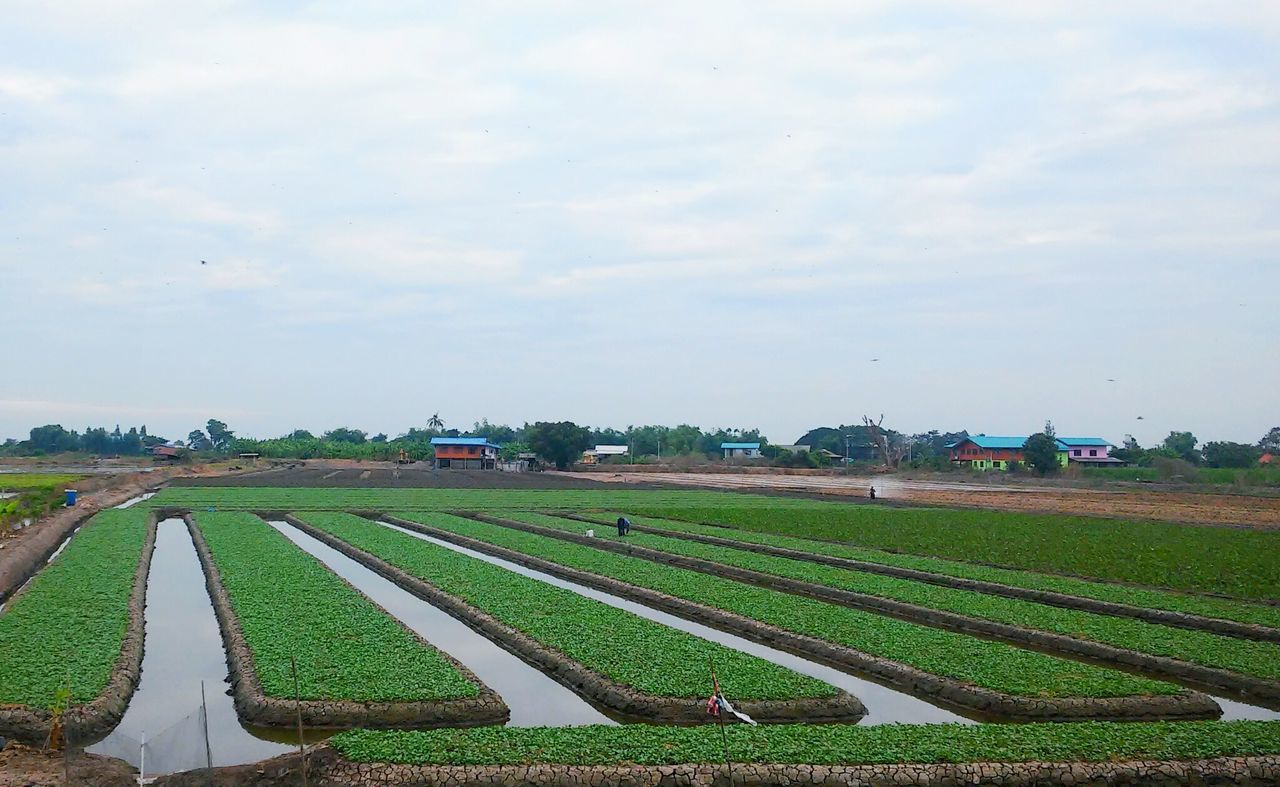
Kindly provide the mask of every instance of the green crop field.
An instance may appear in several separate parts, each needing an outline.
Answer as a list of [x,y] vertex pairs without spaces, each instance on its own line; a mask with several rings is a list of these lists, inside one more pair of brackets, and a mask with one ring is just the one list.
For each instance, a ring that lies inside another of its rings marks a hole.
[[623,510],[642,515],[837,542],[853,546],[1035,571],[1262,600],[1280,599],[1280,533],[1142,521],[952,509],[896,508],[724,492],[685,490],[560,490],[205,487],[170,487],[149,501],[147,506],[218,510],[306,511],[311,510],[557,510],[579,512]]
[[[1000,725],[802,725],[730,726],[725,731],[732,760],[742,763],[854,765],[858,764],[1065,761],[1163,760],[1280,754],[1280,722],[1211,722],[1083,723]],[[460,730],[402,731],[355,731],[338,734],[329,741],[347,758],[359,762],[456,765],[518,765],[542,763],[572,765],[723,763],[725,749],[718,731],[708,727],[665,727],[629,725],[612,727],[532,728],[490,727]]]
[[82,477],[70,474],[20,473],[0,473],[0,491],[19,491],[38,488],[60,488]]
[[273,488],[192,486],[166,488],[145,504],[151,507],[190,508],[194,510],[308,511],[363,510],[388,511],[406,510],[551,509],[624,508],[642,504],[711,507],[723,505],[739,508],[756,505],[769,508],[808,503],[749,495],[705,491],[585,490],[543,490],[416,488],[394,489],[374,488]]
[[[664,536],[635,532],[621,539],[606,527],[599,537],[675,555],[687,556],[841,590],[881,597],[994,622],[1069,636],[1151,655],[1166,657],[1270,680],[1280,679],[1280,645],[1178,628],[1127,618],[1061,608],[1037,603],[837,567]],[[508,518],[562,531],[581,532],[584,523],[540,513],[518,512],[505,514]]]
[[1280,532],[1123,520],[970,510],[907,508],[812,502],[763,510],[760,506],[671,506],[658,503],[616,507],[639,514],[846,543],[858,546],[997,565],[1002,567],[1071,574],[1083,577],[1266,600],[1280,599]]
[[85,704],[102,694],[117,663],[129,621],[129,602],[147,533],[148,511],[110,510],[99,513],[73,537],[66,549],[0,614],[0,703],[49,709],[60,689],[69,688],[71,701]]
[[[1276,606],[1084,580],[1035,572],[996,568],[950,560],[922,557],[782,535],[627,514],[636,525],[660,530],[694,534],[860,561],[917,570],[947,576],[996,583],[1019,588],[1047,591],[1146,608],[1171,611],[1280,628],[1280,607]],[[611,527],[621,513],[588,514],[587,518]]]
[[512,529],[438,513],[418,513],[405,518],[558,563],[749,617],[793,632],[826,640],[940,675],[1012,695],[1036,697],[1110,697],[1178,693],[1180,688],[1165,682],[1141,678],[1115,670],[1079,663],[1007,645],[727,580]]
[[705,698],[709,689],[708,658],[714,659],[726,690],[737,700],[782,700],[836,695],[836,688],[772,663],[717,644],[572,592],[430,543],[402,532],[347,513],[306,513],[298,518],[464,601],[590,669],[647,694],[660,697]]
[[253,658],[254,667],[267,696],[291,699],[295,693],[289,657],[296,656],[301,696],[305,699],[397,702],[441,700],[479,696],[479,689],[436,650],[420,641],[401,625],[262,520],[247,513],[197,513],[196,523],[208,546]]

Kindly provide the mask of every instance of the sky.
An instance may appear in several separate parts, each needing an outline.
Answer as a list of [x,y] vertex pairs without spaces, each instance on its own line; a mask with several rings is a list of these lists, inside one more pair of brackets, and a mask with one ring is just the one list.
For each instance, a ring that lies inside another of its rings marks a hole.
[[760,428],[774,442],[789,443],[810,428],[880,416],[894,429],[1028,434],[1052,418],[1059,433],[1155,442],[1176,428],[1205,439],[1256,441],[1280,416],[1280,3],[1039,0],[692,2],[196,2],[7,0],[0,40],[0,437],[24,437],[33,425],[138,425],[176,439],[216,416],[241,434],[263,437],[343,425],[396,435],[438,413],[449,426],[567,419],[595,426],[657,423]]

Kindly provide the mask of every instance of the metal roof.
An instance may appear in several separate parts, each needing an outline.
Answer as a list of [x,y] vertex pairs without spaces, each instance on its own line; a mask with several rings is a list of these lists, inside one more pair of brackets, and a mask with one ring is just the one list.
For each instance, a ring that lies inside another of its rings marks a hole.
[[[970,435],[966,440],[972,442],[982,448],[993,449],[1019,449],[1023,448],[1028,438],[1024,436],[1002,436]],[[966,442],[963,439],[960,443]]]
[[434,445],[471,446],[480,446],[496,448],[501,447],[481,437],[432,437],[430,443]]
[[628,445],[596,445],[591,453],[602,455],[625,455],[628,451]]
[[1080,446],[1086,446],[1100,447],[1112,445],[1107,440],[1095,437],[1058,437],[1057,440],[1060,444],[1073,447]]
[[761,444],[758,442],[722,442],[720,447],[722,450],[735,449],[752,449],[756,450],[760,449]]

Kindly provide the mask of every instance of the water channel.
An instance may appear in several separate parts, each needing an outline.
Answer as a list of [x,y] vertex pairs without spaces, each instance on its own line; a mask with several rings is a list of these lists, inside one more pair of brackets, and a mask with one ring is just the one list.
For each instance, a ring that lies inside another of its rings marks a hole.
[[847,691],[862,700],[869,711],[860,724],[909,723],[974,722],[955,712],[932,704],[922,699],[789,653],[597,590],[561,579],[508,561],[384,522],[383,525],[423,540],[565,589],[734,649],[739,650],[820,680]]
[[464,664],[505,701],[511,710],[510,726],[563,726],[614,723],[610,718],[576,694],[451,616],[313,537],[283,522],[271,522],[272,526],[436,647]]
[[275,731],[250,732],[239,722],[226,681],[228,670],[221,635],[195,548],[182,519],[166,519],[158,524],[155,549],[148,578],[145,617],[145,648],[140,682],[119,725],[106,738],[86,750],[121,758],[139,768],[142,740],[147,740],[147,775],[205,766],[205,743],[200,715],[202,681],[207,711],[209,743],[214,766],[251,762],[296,749],[295,745],[263,739]]

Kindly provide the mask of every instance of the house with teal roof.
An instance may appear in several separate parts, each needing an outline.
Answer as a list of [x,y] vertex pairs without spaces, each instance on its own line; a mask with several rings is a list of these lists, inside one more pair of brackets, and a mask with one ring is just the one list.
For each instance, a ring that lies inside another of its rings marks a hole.
[[[1028,436],[990,436],[980,433],[948,445],[951,463],[976,470],[1007,470],[1012,462],[1025,463],[1024,450]],[[1125,462],[1110,456],[1110,450],[1116,446],[1101,438],[1091,437],[1056,437],[1059,463],[1064,469],[1074,463],[1083,466],[1123,466]]]

